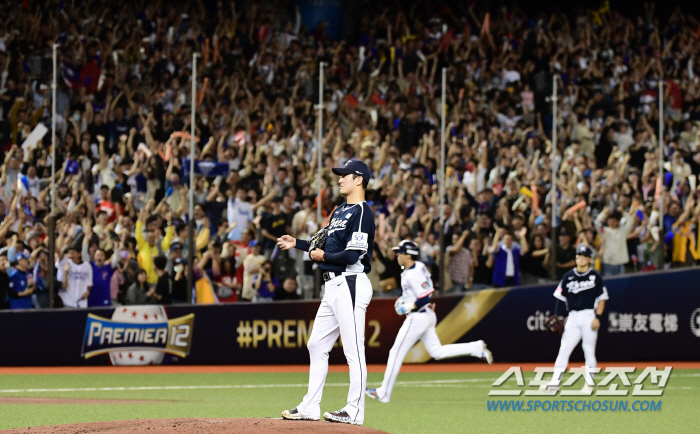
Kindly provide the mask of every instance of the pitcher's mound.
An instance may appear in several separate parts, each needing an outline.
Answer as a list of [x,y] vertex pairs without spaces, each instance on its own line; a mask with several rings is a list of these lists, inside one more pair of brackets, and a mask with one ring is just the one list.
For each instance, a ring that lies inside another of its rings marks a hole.
[[98,433],[121,434],[142,433],[157,434],[222,433],[253,434],[279,433],[292,434],[315,433],[350,434],[379,434],[385,432],[365,427],[321,421],[290,421],[279,419],[257,418],[235,419],[211,419],[203,418],[189,419],[146,419],[83,423],[2,430],[0,433],[25,434],[81,434]]

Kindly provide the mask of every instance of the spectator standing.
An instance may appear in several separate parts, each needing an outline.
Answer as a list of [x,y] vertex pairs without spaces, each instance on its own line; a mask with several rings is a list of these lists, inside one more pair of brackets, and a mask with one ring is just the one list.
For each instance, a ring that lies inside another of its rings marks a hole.
[[118,246],[114,251],[111,257],[111,261],[107,263],[105,251],[98,247],[94,254],[94,261],[91,261],[88,251],[88,247],[93,234],[89,224],[84,224],[85,232],[82,251],[81,255],[84,262],[89,263],[92,268],[92,286],[88,300],[88,307],[104,307],[111,306],[111,284],[112,276],[116,269],[119,259],[120,253]]
[[241,292],[241,297],[242,301],[252,301],[256,293],[256,289],[253,288],[254,278],[258,273],[262,265],[266,260],[264,256],[261,253],[261,247],[256,240],[252,240],[249,244],[250,252],[246,257],[243,263],[244,270],[243,281],[243,286]]
[[57,293],[61,298],[65,307],[87,307],[87,299],[90,294],[91,287],[93,280],[91,265],[82,261],[82,257],[81,253],[77,247],[72,246],[68,248],[67,254],[63,261],[57,267],[57,281],[61,283],[61,287]]
[[148,215],[155,201],[150,201],[140,213],[136,223],[135,234],[137,245],[138,257],[138,261],[141,268],[146,270],[149,284],[156,284],[158,280],[158,276],[152,259],[157,256],[162,256],[168,251],[174,235],[174,227],[170,223],[166,229],[165,235],[160,241],[157,232],[157,224],[147,224],[145,229],[146,237],[143,236],[144,226],[147,222]]
[[291,232],[289,227],[290,221],[289,217],[281,211],[282,197],[274,197],[272,200],[272,212],[263,217],[261,224],[261,231],[264,238],[264,246],[263,251],[266,259],[272,259],[271,257],[276,245],[278,238],[286,234]]
[[[601,247],[602,265],[602,275],[607,276],[618,275],[624,273],[624,266],[628,262],[629,256],[627,248],[627,237],[631,231],[633,223],[631,217],[627,214],[622,215],[619,211],[611,212],[607,207],[597,216],[595,221],[598,228],[602,233]],[[620,225],[621,216],[624,220],[624,224]],[[602,223],[604,221],[608,222],[604,227]]]
[[561,280],[564,274],[576,266],[575,260],[576,256],[576,251],[572,244],[572,235],[564,228],[562,228],[559,233],[559,242],[557,246],[557,257],[556,255],[557,262],[556,266],[557,274],[557,280]]
[[489,288],[492,286],[493,272],[495,258],[493,254],[488,254],[488,246],[485,246],[483,240],[482,242],[483,237],[475,237],[470,242],[470,249],[471,255],[474,261],[472,265],[474,270],[473,275],[473,280],[472,289],[476,290]]
[[447,247],[447,254],[449,255],[448,270],[449,276],[452,283],[452,287],[449,292],[461,293],[470,288],[473,281],[473,258],[471,252],[463,245],[468,236],[471,231],[464,230],[461,235],[455,234],[452,235],[452,245]]
[[16,254],[14,259],[15,265],[11,272],[9,266],[5,270],[9,277],[9,282],[7,291],[7,295],[9,299],[9,305],[10,309],[28,309],[32,307],[32,298],[31,296],[35,289],[35,284],[31,273],[27,271],[29,264],[29,256],[22,252]]
[[158,303],[164,305],[172,304],[172,282],[170,277],[166,271],[167,259],[165,256],[157,256],[152,260],[158,277],[155,289],[155,293],[154,296]]
[[528,244],[525,235],[525,229],[521,230],[517,235],[521,244],[514,242],[514,236],[504,228],[498,228],[490,249],[490,253],[494,255],[495,259],[493,278],[493,285],[497,287],[512,286],[516,286],[520,285],[519,264],[521,255],[527,253],[528,249]]

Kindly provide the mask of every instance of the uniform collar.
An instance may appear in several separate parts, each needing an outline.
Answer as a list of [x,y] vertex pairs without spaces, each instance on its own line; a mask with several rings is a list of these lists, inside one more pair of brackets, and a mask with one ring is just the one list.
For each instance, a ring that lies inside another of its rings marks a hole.
[[592,267],[590,265],[587,271],[583,273],[579,273],[576,267],[575,266],[573,270],[575,274],[575,275],[580,276],[584,276],[588,274],[592,269]]

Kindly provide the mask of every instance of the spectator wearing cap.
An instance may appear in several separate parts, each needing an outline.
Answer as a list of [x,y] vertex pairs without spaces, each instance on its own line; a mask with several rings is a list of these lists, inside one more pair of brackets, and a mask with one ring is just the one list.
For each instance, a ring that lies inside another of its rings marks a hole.
[[461,235],[452,234],[452,245],[448,246],[446,251],[449,256],[448,267],[448,271],[449,277],[452,283],[452,286],[449,292],[460,293],[472,287],[474,270],[473,265],[473,258],[471,252],[465,247],[465,241],[470,234],[470,230],[464,230]]
[[22,252],[15,254],[13,262],[14,266],[13,270],[7,263],[5,270],[9,278],[7,293],[10,309],[28,309],[32,308],[32,294],[35,289],[35,285],[32,274],[28,271],[29,263],[29,256]]
[[557,246],[556,267],[557,275],[556,273],[557,280],[561,280],[564,274],[576,266],[575,261],[576,251],[572,244],[572,235],[566,229],[562,228],[559,233],[559,242]]
[[249,244],[250,251],[243,262],[244,271],[243,278],[243,285],[241,291],[241,297],[243,301],[252,301],[257,291],[253,288],[254,278],[258,273],[262,265],[266,259],[261,253],[261,246],[256,240],[252,240]]
[[525,229],[517,234],[521,244],[514,242],[514,235],[502,227],[497,230],[489,251],[495,258],[493,277],[493,285],[497,287],[514,286],[520,285],[519,264],[521,255],[525,254],[529,250]]
[[[629,255],[627,247],[627,238],[632,229],[633,222],[631,218],[627,213],[621,214],[619,211],[611,212],[607,206],[595,219],[595,223],[598,231],[602,233],[601,243],[602,273],[605,276],[624,274],[624,267],[629,259]],[[621,225],[621,218],[625,220]],[[602,225],[605,220],[606,224]]]

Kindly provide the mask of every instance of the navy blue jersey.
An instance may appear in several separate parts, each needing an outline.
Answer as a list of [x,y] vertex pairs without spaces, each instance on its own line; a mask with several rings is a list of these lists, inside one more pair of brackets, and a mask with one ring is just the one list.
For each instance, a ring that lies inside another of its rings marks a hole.
[[599,301],[608,299],[608,292],[599,273],[591,268],[586,273],[580,273],[574,268],[566,273],[554,293],[556,298],[567,303],[567,308],[569,311],[576,310],[595,309]]
[[371,269],[370,261],[373,253],[373,246],[375,235],[375,225],[372,210],[365,201],[351,205],[343,202],[333,213],[328,228],[328,234],[324,251],[328,253],[339,253],[345,250],[356,250],[362,252],[357,263],[346,266],[320,262],[319,266],[321,270],[335,272],[368,273]]

